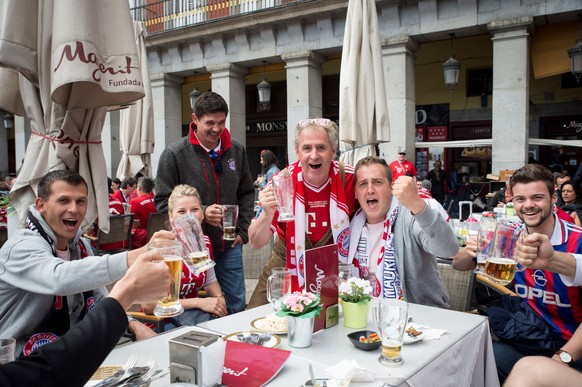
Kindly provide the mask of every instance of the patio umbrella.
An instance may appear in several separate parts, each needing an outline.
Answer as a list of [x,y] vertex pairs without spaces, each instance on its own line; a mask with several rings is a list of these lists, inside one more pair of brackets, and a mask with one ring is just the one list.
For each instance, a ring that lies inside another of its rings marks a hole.
[[390,141],[387,103],[384,80],[376,6],[375,0],[349,0],[343,45],[340,75],[340,141],[347,143],[347,151],[340,156],[341,160],[354,165],[363,156],[376,154],[375,144]]
[[[51,170],[66,169],[78,171],[86,180],[89,188],[89,208],[84,223],[91,224],[99,216],[101,229],[108,232],[108,208],[106,170],[101,140],[101,134],[107,106],[125,104],[143,97],[143,86],[133,34],[128,2],[114,0],[88,1],[66,0],[5,0],[0,5],[0,65],[20,72],[19,85],[26,114],[30,122],[32,135],[28,144],[23,165],[15,186],[9,195],[21,220],[25,217],[27,206],[34,202],[39,179]],[[5,92],[3,83],[0,92]]]
[[153,153],[154,141],[153,112],[153,106],[147,61],[147,54],[145,44],[145,38],[147,33],[142,22],[134,22],[134,33],[142,75],[145,97],[120,112],[120,144],[122,155],[120,163],[117,170],[117,177],[121,179],[128,177],[133,177],[140,173],[145,176],[151,176],[152,172],[151,167],[151,153]]

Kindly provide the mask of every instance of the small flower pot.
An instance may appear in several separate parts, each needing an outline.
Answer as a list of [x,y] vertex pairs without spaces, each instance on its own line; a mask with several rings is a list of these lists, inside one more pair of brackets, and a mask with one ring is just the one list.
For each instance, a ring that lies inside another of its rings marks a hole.
[[314,321],[314,317],[303,318],[299,317],[287,316],[286,318],[287,324],[288,338],[288,342],[289,346],[297,348],[306,348],[312,346],[312,341]]
[[361,301],[357,303],[346,302],[342,300],[342,306],[344,322],[344,325],[349,328],[359,329],[366,328],[368,324],[369,300]]

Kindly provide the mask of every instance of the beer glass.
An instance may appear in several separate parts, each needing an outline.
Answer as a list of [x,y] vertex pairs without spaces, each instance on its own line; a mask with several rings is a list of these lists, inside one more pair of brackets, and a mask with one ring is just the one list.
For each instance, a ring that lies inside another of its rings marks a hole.
[[238,205],[222,205],[223,215],[222,221],[223,235],[223,240],[227,240],[234,241],[236,238],[236,229],[238,218],[238,212],[239,210]]
[[521,230],[504,223],[498,223],[495,230],[492,244],[486,260],[485,271],[490,280],[501,285],[507,285],[513,281],[516,271],[522,271],[525,269],[520,265],[518,266],[514,253],[517,242],[521,235]]
[[382,353],[378,360],[382,364],[392,367],[396,367],[402,365],[404,361],[401,354],[401,350],[403,342],[403,337],[406,327],[408,316],[408,303],[404,301],[395,299],[379,299],[378,304],[373,306],[373,315],[382,344]]
[[487,258],[490,252],[492,246],[495,232],[491,230],[479,229],[476,242],[477,244],[477,253],[476,257],[477,261],[477,265],[474,271],[477,274],[485,275],[485,267]]
[[0,339],[0,364],[3,364],[14,361],[15,357],[15,346],[16,340],[11,338],[6,339]]
[[174,219],[171,222],[173,230],[177,238],[182,244],[184,252],[184,263],[193,275],[197,276],[215,265],[214,261],[210,259],[209,253],[206,247],[203,231],[197,217],[193,212]]
[[275,267],[271,269],[272,274],[267,278],[267,298],[275,310],[279,312],[281,302],[288,296],[291,294],[291,269],[283,267]]
[[183,251],[181,242],[177,241],[156,241],[148,244],[147,249],[156,251],[160,254],[164,261],[170,269],[171,281],[167,294],[163,299],[158,302],[154,310],[154,315],[161,317],[172,317],[181,314],[184,310],[179,300],[180,287],[183,259]]
[[276,191],[276,197],[279,215],[277,220],[280,222],[289,222],[295,220],[293,212],[294,192],[292,175],[283,173],[280,173],[272,177],[272,184]]

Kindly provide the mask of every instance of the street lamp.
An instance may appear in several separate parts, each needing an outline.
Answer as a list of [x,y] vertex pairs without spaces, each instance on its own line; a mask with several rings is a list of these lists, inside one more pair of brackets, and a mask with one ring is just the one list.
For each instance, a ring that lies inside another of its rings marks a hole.
[[454,33],[450,33],[450,56],[448,60],[443,63],[443,67],[445,83],[448,88],[451,93],[458,83],[459,76],[461,64],[461,62],[455,59],[453,53],[453,39],[455,35]]
[[580,36],[576,44],[572,48],[568,49],[568,53],[570,60],[570,65],[572,74],[576,79],[578,83],[582,75],[582,13],[579,16],[581,20],[580,25]]
[[12,114],[8,113],[7,112],[4,116],[3,121],[4,119],[4,125],[5,129],[13,129],[14,127],[14,117]]
[[[192,112],[194,112],[195,104],[196,100],[201,94],[197,87],[195,86],[193,90],[189,93],[189,96],[190,104]],[[196,84],[196,77],[197,73],[195,70],[194,75],[194,84]]]
[[259,97],[259,105],[257,111],[271,111],[271,105],[270,101],[272,85],[266,81],[265,74],[265,67],[266,61],[263,61],[263,79],[257,86]]

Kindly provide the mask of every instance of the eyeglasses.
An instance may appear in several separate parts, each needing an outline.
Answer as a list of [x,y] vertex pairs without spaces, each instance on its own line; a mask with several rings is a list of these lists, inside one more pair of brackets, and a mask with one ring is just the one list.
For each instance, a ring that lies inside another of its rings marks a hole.
[[324,118],[315,118],[311,119],[307,119],[299,121],[298,126],[303,127],[307,126],[311,124],[315,124],[319,126],[324,127],[328,125],[331,121],[331,120]]
[[215,150],[213,150],[209,152],[209,155],[212,161],[214,166],[214,170],[217,172],[221,172],[222,170],[222,165],[219,160],[218,155]]
[[406,153],[397,153],[400,155],[406,155]]

